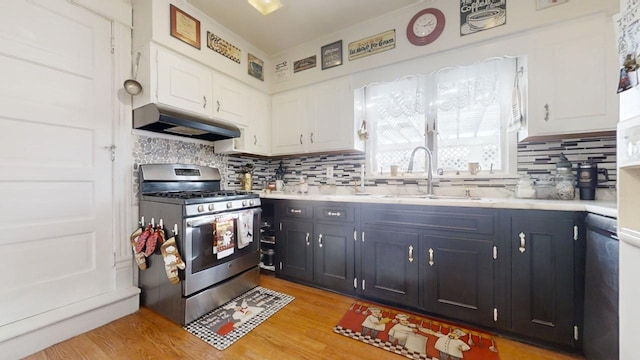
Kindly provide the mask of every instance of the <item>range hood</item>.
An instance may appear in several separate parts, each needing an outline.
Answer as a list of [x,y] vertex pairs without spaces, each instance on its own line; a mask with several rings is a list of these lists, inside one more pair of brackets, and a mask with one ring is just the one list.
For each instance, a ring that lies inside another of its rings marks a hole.
[[222,140],[241,136],[240,130],[235,126],[212,119],[185,112],[179,111],[173,108],[159,104],[152,103],[133,110],[133,128],[155,132],[198,139],[212,141]]

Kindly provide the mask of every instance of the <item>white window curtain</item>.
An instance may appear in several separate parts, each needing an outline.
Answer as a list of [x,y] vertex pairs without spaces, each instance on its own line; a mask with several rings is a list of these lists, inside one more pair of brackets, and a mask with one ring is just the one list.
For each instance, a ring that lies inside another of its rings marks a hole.
[[[408,76],[392,82],[370,84],[363,89],[364,115],[372,131],[367,155],[370,173],[388,174],[392,165],[397,165],[401,173],[406,171],[411,151],[418,146],[427,146],[434,151],[434,168],[457,172],[467,169],[467,162],[479,162],[483,169],[499,171],[505,166],[506,125],[510,121],[516,64],[515,58],[493,58],[470,66],[443,69],[432,74]],[[425,152],[421,151],[415,154],[414,173],[424,172],[426,168]]]

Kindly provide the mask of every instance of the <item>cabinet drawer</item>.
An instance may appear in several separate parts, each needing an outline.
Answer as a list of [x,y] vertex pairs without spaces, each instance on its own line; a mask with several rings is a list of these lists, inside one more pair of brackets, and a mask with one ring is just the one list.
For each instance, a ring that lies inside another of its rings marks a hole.
[[315,219],[325,221],[354,222],[355,218],[355,208],[350,206],[346,206],[343,204],[324,204],[315,206],[314,213]]
[[287,201],[286,203],[278,204],[277,213],[280,217],[295,218],[302,218],[309,219],[313,217],[313,208],[311,205],[300,202]]
[[439,207],[417,206],[377,206],[363,209],[363,220],[366,225],[377,226],[394,226],[419,228],[425,230],[448,232],[462,232],[483,235],[492,235],[496,233],[497,217],[495,210],[489,209],[484,209],[460,207]]

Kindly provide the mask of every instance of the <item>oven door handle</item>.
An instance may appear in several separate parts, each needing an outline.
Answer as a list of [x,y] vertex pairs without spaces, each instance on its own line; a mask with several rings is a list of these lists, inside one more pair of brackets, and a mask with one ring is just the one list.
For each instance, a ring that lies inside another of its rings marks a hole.
[[186,222],[187,227],[198,227],[204,225],[213,223],[217,220],[222,218],[225,219],[238,219],[238,212],[233,213],[227,213],[219,215],[214,215],[201,217],[190,219]]

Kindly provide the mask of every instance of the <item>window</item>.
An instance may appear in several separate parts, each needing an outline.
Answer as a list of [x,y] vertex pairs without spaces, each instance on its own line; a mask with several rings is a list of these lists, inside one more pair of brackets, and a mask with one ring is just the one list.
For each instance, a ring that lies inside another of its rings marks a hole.
[[[507,126],[513,119],[515,103],[517,91],[521,91],[516,80],[517,59],[513,58],[496,58],[466,67],[446,68],[432,74],[408,76],[392,82],[370,84],[359,90],[355,97],[362,104],[360,108],[371,130],[367,151],[367,159],[370,174],[389,175],[390,165],[398,165],[400,172],[407,172],[412,151],[420,146],[428,147],[433,153],[433,169],[441,169],[445,174],[458,172],[465,173],[469,162],[479,162],[483,169],[505,174],[511,171],[508,159],[510,144],[515,144],[515,134],[507,131]],[[428,163],[425,150],[419,150],[415,153],[413,173],[425,173]]]

